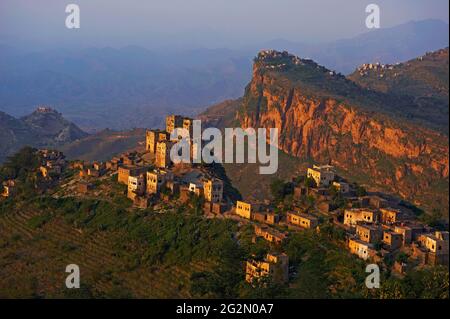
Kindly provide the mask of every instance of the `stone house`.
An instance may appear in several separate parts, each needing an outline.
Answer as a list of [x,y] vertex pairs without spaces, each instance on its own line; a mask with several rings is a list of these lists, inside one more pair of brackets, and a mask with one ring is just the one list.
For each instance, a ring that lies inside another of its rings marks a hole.
[[251,219],[252,215],[252,204],[241,201],[237,201],[236,206],[235,213],[239,216],[247,219]]
[[314,179],[315,182],[318,187],[325,186],[329,186],[331,183],[335,178],[334,167],[330,165],[323,165],[321,166],[313,165],[313,168],[308,168],[307,173],[307,177],[310,178]]
[[376,252],[372,244],[366,242],[356,238],[350,238],[348,241],[348,247],[351,253],[356,255],[360,258],[364,260],[366,260],[376,254]]
[[147,193],[150,194],[156,194],[160,192],[163,187],[165,187],[167,182],[173,180],[173,176],[172,172],[158,169],[154,170],[146,173],[146,185]]
[[157,142],[156,149],[156,154],[155,165],[159,168],[168,168],[172,163],[170,156],[170,151],[173,145],[174,145],[173,142],[167,141],[159,141],[161,142]]
[[224,185],[222,180],[216,178],[212,178],[210,179],[205,179],[203,182],[203,190],[204,196],[206,201],[211,202],[218,203],[223,201],[223,195]]
[[302,213],[296,212],[288,212],[287,215],[287,222],[292,225],[298,226],[303,228],[308,229],[314,228],[318,226],[318,218],[314,217],[314,216]]
[[166,118],[166,129],[167,133],[171,134],[175,129],[176,128],[182,128],[183,126],[183,117],[180,115],[168,115]]
[[378,243],[382,241],[383,234],[383,230],[378,226],[370,224],[360,224],[356,225],[356,234],[359,239],[365,242],[373,244]]
[[281,254],[272,254],[268,253],[263,261],[250,260],[246,262],[246,280],[249,284],[259,280],[264,277],[269,276],[276,282],[283,283],[288,282],[289,266],[289,259],[287,255],[283,253]]
[[400,210],[392,208],[380,208],[381,222],[384,224],[393,224],[398,222],[402,220],[402,213]]
[[287,235],[265,225],[261,226],[257,225],[254,226],[255,234],[256,236],[264,238],[267,241],[272,243],[281,244],[287,237]]
[[118,170],[118,182],[123,184],[128,185],[128,182],[129,176],[138,176],[138,175],[146,173],[146,172],[148,168],[147,167],[139,166],[120,166]]
[[147,130],[146,133],[146,151],[150,152],[151,154],[155,154],[156,150],[156,147],[157,143],[162,141],[169,140],[170,136],[167,132],[159,130]]
[[369,223],[373,223],[378,221],[378,213],[374,210],[367,209],[361,208],[351,208],[353,209],[348,209],[344,210],[344,224],[348,226],[354,226],[359,222]]
[[400,234],[395,232],[389,231],[384,231],[383,236],[383,244],[387,245],[389,250],[391,251],[399,249],[402,245],[403,241],[403,236]]
[[145,194],[146,184],[145,174],[141,174],[137,176],[129,176],[128,185],[128,198],[132,199],[133,200],[138,196],[142,196]]
[[332,184],[337,190],[339,192],[345,194],[350,192],[350,185],[348,183],[342,182],[336,182],[335,180]]

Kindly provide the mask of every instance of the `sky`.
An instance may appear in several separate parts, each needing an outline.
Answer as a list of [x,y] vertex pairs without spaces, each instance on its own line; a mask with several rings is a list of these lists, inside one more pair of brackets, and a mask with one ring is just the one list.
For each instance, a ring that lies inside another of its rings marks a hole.
[[[27,49],[103,47],[121,47],[131,45],[137,45],[153,49],[162,48],[223,48],[238,49],[247,45],[282,39],[298,42],[325,42],[354,36],[369,31],[365,26],[366,6],[371,3],[379,4],[381,17],[381,27],[387,28],[413,20],[438,19],[448,22],[449,0],[255,0],[0,0],[0,43]],[[80,7],[81,29],[67,29],[65,25],[66,16],[65,7],[72,2]]]

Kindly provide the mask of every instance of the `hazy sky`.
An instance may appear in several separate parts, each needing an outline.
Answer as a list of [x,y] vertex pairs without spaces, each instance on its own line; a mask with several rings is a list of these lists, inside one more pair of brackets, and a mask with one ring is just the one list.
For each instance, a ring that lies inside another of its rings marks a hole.
[[[149,48],[168,47],[190,48],[199,47],[222,47],[237,48],[250,44],[282,38],[293,41],[321,42],[349,37],[368,31],[365,27],[365,6],[370,3],[377,3],[381,9],[381,27],[389,27],[409,21],[433,18],[448,22],[449,0],[264,0],[0,0],[0,43],[34,49],[54,47],[75,46],[108,46],[119,47],[129,45],[141,45]],[[79,4],[81,12],[81,29],[71,31],[65,27],[65,6],[71,3]]]

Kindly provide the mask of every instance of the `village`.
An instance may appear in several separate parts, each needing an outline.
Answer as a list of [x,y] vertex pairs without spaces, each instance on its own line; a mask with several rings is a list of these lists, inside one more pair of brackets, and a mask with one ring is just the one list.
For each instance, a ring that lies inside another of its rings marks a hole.
[[[71,195],[94,196],[99,179],[114,179],[115,183],[126,186],[126,196],[133,204],[133,209],[146,209],[150,207],[161,210],[163,206],[173,208],[180,204],[190,204],[193,198],[201,199],[202,213],[209,218],[230,218],[241,224],[251,224],[254,229],[254,242],[261,239],[268,242],[274,249],[263,258],[247,260],[245,264],[246,281],[253,284],[268,276],[279,283],[288,283],[290,274],[289,256],[278,248],[288,239],[290,233],[306,231],[320,232],[323,225],[328,224],[345,232],[345,245],[350,253],[365,261],[379,264],[388,259],[393,260],[392,271],[400,276],[410,269],[430,265],[448,265],[449,232],[435,229],[418,221],[410,210],[391,198],[385,198],[380,194],[366,194],[336,174],[333,165],[311,165],[303,176],[292,176],[292,206],[267,200],[262,202],[235,199],[227,193],[225,182],[207,165],[200,164],[172,163],[169,150],[176,141],[170,140],[171,133],[177,128],[183,128],[192,133],[193,119],[177,115],[171,115],[166,118],[166,130],[147,130],[145,140],[145,152],[130,151],[103,162],[68,161],[62,152],[51,150],[38,150],[39,155],[42,161],[38,172],[49,185],[63,176],[65,170],[70,169],[77,172],[77,178],[70,183]],[[3,182],[1,198],[13,198],[15,194],[16,180]]]

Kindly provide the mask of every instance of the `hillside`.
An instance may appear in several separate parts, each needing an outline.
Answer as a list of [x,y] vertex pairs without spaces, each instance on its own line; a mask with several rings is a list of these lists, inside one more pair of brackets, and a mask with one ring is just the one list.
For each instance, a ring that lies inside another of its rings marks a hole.
[[437,51],[428,53],[415,59],[406,62],[393,65],[387,64],[365,64],[361,66],[353,73],[347,77],[362,87],[408,99],[412,97],[417,108],[414,112],[414,116],[426,118],[437,127],[448,132],[449,98],[449,49],[445,48]]
[[134,149],[144,148],[145,130],[143,129],[134,129],[136,130],[124,131],[120,131],[104,130],[98,133],[90,135],[82,139],[71,142],[60,147],[69,159],[77,159],[91,161],[105,161],[111,158],[115,155]]
[[89,135],[74,124],[68,121],[58,112],[49,108],[40,107],[30,115],[17,119],[5,113],[0,112],[0,161],[1,163],[7,156],[12,154],[19,149],[26,145],[38,147],[50,147],[59,146],[85,137]]
[[[0,197],[0,298],[250,298],[388,298],[392,296],[399,298],[448,298],[448,271],[443,267],[418,268],[398,278],[383,270],[382,289],[368,290],[364,284],[366,264],[346,249],[344,232],[324,218],[319,230],[295,228],[279,223],[272,227],[289,234],[285,241],[276,244],[254,237],[254,226],[261,226],[262,222],[238,217],[234,213],[208,214],[204,213],[202,197],[191,196],[185,201],[173,193],[166,199],[158,197],[146,208],[135,208],[127,197],[127,186],[118,183],[117,172],[107,170],[103,176],[82,177],[70,164],[58,175],[44,178],[39,169],[45,154],[34,149],[24,148],[0,166],[0,178],[14,179],[17,187],[12,195],[5,198]],[[271,276],[250,286],[245,280],[247,260],[260,257],[271,251],[285,251],[289,259],[288,282],[279,282]],[[76,264],[81,270],[81,288],[72,290],[65,287],[66,268],[67,264]],[[95,186],[86,192],[79,187],[89,181]],[[428,284],[432,276],[434,285]]]
[[[279,142],[281,150],[302,160],[323,163],[330,162],[343,172],[343,175],[371,187],[397,194],[419,205],[440,210],[448,214],[448,140],[446,136],[417,124],[423,122],[419,119],[411,120],[408,111],[411,107],[388,94],[367,90],[342,76],[324,68],[311,61],[274,51],[264,51],[255,60],[252,82],[248,85],[236,118],[243,127],[277,127],[280,132]],[[255,190],[260,188],[253,184]]]

